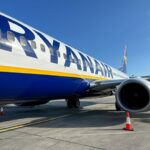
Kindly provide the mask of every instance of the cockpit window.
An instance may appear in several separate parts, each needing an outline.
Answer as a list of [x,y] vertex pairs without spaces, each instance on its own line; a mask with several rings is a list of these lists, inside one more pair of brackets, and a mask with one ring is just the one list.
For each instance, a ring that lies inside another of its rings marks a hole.
[[7,33],[7,38],[9,42],[14,42],[15,41],[15,37],[13,33],[9,31]]
[[20,44],[23,46],[27,46],[27,41],[25,37],[24,36],[20,36]]

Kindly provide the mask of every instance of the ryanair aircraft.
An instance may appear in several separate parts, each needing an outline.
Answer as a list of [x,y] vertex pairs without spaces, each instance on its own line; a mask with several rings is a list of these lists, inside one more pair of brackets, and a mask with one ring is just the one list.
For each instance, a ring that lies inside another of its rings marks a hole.
[[146,111],[150,109],[150,82],[148,81],[150,77],[136,78],[130,78],[126,73],[126,50],[125,50],[123,67],[119,70],[118,70],[103,62],[93,58],[72,47],[57,40],[17,20],[2,13],[0,13],[0,105],[3,105],[11,103],[22,106],[31,106],[43,104],[55,99],[66,99],[68,108],[80,108],[80,103],[79,99],[81,98],[97,96],[108,96],[115,93],[116,97],[116,106],[117,110],[122,109],[126,111],[135,112]]

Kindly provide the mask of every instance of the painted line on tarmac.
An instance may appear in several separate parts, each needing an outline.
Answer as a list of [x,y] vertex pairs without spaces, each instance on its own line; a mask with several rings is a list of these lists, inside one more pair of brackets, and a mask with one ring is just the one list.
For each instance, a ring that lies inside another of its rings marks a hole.
[[44,123],[50,121],[54,121],[54,120],[63,118],[71,116],[70,114],[65,114],[67,115],[64,115],[56,117],[51,118],[43,119],[36,121],[36,120],[32,122],[20,124],[5,128],[0,128],[0,133],[6,132],[18,129],[33,125]]
[[81,110],[80,112],[68,114],[63,115],[56,117],[52,117],[51,119],[51,117],[44,119],[36,120],[31,122],[14,125],[6,128],[0,128],[0,133],[11,131],[26,127],[28,126],[35,125],[43,123],[50,121],[53,121],[59,119],[68,117],[78,114],[85,113],[93,110]]
[[[9,127],[3,128],[0,127],[0,133],[7,132],[15,130],[29,126],[34,125],[40,124],[43,123],[50,121],[52,121],[63,118],[72,116],[77,114],[88,113],[86,112],[96,111],[93,109],[93,105],[92,104],[92,109],[88,109],[91,107],[87,106],[82,108],[85,108],[89,110],[84,110],[84,109],[78,112],[73,113],[69,114],[67,114],[60,116],[51,118],[51,117],[44,119],[36,120],[31,122],[19,124],[13,125]],[[109,106],[101,106],[103,107],[99,107],[102,108],[106,108]],[[95,105],[97,105],[96,103]]]

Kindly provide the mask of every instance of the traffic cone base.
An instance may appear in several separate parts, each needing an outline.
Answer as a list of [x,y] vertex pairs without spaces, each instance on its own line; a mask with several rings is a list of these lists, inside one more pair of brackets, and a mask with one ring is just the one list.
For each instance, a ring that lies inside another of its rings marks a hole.
[[0,116],[3,116],[4,115],[3,112],[0,112]]
[[132,127],[130,119],[130,115],[129,112],[126,112],[126,125],[124,129],[123,127],[124,130],[129,131],[134,131],[134,129]]
[[3,116],[4,114],[2,106],[0,109],[0,116]]
[[131,129],[123,128],[123,130],[128,131],[134,131],[134,129],[132,127]]

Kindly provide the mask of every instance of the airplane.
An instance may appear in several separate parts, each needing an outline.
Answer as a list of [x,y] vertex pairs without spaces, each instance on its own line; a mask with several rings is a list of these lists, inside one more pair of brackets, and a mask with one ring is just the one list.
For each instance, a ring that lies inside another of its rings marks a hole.
[[45,104],[51,100],[65,99],[68,108],[80,108],[80,99],[90,97],[100,97],[109,96],[115,94],[116,100],[116,109],[131,112],[141,112],[150,110],[150,76],[140,77],[129,77],[126,72],[127,62],[126,49],[125,47],[124,54],[123,64],[120,69],[116,69],[107,64],[88,55],[38,30],[3,13],[0,13],[0,105],[3,106],[11,103],[21,106],[34,106],[42,104]]

